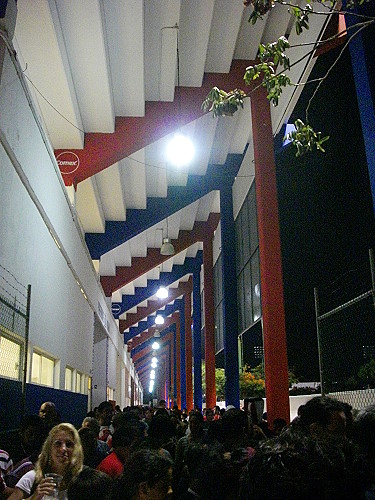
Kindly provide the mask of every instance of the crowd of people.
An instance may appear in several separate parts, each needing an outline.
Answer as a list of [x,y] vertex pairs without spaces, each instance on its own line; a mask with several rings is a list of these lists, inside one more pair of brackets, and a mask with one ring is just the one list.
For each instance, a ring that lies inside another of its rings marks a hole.
[[158,499],[253,499],[257,500],[288,499],[375,499],[375,404],[355,414],[349,405],[330,398],[317,396],[299,408],[298,416],[289,424],[278,418],[270,426],[265,415],[259,421],[254,413],[234,408],[195,409],[188,413],[177,408],[167,409],[164,400],[155,408],[145,406],[127,407],[122,410],[105,401],[87,415],[79,429],[70,423],[62,422],[53,402],[43,402],[38,415],[28,415],[23,418],[19,436],[24,456],[16,463],[6,450],[0,450],[0,499],[18,500],[26,498],[37,500],[52,498],[75,500]]

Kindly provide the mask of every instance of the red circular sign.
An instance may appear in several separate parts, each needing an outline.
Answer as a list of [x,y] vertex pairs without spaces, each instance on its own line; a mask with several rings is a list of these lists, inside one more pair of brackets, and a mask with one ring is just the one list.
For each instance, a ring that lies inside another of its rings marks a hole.
[[64,151],[59,154],[56,158],[57,163],[59,167],[61,174],[66,175],[71,174],[76,171],[79,167],[80,162],[78,156],[74,153],[70,151]]

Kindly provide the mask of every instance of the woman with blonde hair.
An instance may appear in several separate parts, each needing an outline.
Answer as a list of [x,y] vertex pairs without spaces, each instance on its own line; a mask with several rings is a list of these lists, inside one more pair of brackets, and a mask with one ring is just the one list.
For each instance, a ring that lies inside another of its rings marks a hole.
[[[68,423],[61,423],[52,428],[43,446],[34,470],[31,471],[24,475],[17,484],[14,492],[9,498],[9,500],[19,500],[23,498],[28,498],[31,500],[40,500],[43,498],[58,498],[61,500],[67,499],[66,491],[73,478],[79,474],[83,467],[83,453],[79,435],[74,426]],[[46,477],[49,473],[50,477]]]

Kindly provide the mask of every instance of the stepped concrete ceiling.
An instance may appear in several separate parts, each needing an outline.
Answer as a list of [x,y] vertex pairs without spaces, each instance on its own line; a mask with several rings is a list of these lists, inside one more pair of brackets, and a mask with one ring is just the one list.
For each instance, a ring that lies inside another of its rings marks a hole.
[[[191,274],[194,260],[201,255],[203,235],[218,226],[220,208],[218,190],[223,182],[233,182],[238,209],[253,179],[253,156],[250,100],[246,99],[244,108],[233,116],[216,119],[200,110],[202,101],[213,85],[230,90],[236,87],[246,89],[243,82],[244,69],[256,58],[259,43],[273,41],[284,34],[292,44],[315,42],[322,34],[328,19],[324,16],[311,16],[310,29],[297,38],[288,9],[277,4],[256,26],[248,23],[251,7],[244,8],[241,0],[35,0],[18,0],[18,13],[14,44],[17,55],[60,165],[70,198],[76,209],[82,230],[108,300],[114,303],[114,314],[129,335],[131,328],[140,324],[142,315],[156,314],[155,287],[161,275],[168,287],[178,290]],[[179,128],[190,137],[197,147],[192,165],[179,170],[167,161],[165,151],[167,142]],[[290,87],[282,95],[279,106],[272,109],[273,130],[276,134],[288,119],[300,92],[300,88]],[[312,54],[290,69],[290,77],[294,83],[306,81],[314,62]],[[173,257],[162,258],[158,250],[167,235],[174,240],[177,252]],[[292,64],[312,49],[310,44],[289,50]]]

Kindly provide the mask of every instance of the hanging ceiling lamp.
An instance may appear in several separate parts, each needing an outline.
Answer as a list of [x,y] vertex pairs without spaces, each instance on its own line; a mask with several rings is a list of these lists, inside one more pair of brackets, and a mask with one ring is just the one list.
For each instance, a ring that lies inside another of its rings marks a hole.
[[160,254],[164,256],[170,256],[175,254],[175,250],[170,238],[167,237],[163,239],[163,243],[160,250]]
[[175,254],[175,250],[170,238],[168,236],[168,217],[166,218],[167,232],[167,237],[165,238],[163,238],[163,243],[160,250],[160,254],[164,256],[171,256]]
[[[190,138],[181,132],[181,126],[180,124],[179,130],[173,137],[167,146],[167,157],[170,163],[178,167],[188,166],[194,158],[195,150],[193,143]],[[177,37],[176,41],[177,61],[177,96],[178,112],[179,114],[178,119],[181,124],[181,98],[180,77],[179,39],[179,27],[177,23],[174,27],[175,28]]]

